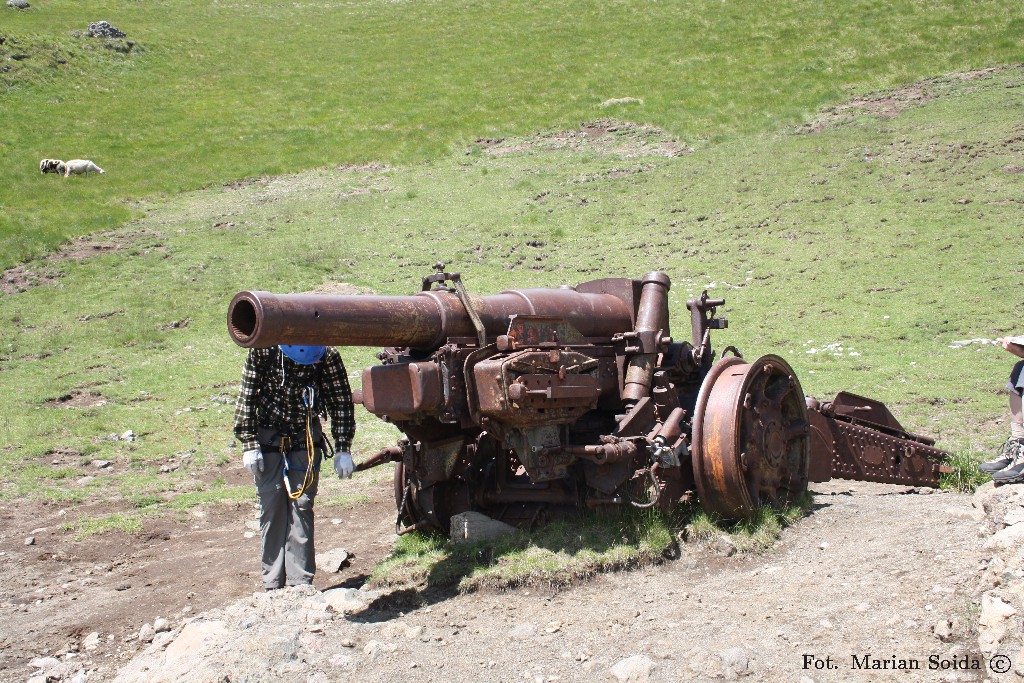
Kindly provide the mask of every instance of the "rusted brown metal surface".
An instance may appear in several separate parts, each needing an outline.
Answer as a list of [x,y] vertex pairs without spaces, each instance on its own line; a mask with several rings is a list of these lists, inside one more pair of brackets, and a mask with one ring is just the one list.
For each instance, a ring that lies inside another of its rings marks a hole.
[[882,403],[843,393],[825,404],[806,398],[793,369],[784,359],[770,354],[747,362],[730,346],[717,363],[710,332],[728,327],[716,311],[725,301],[702,295],[687,302],[691,319],[691,341],[674,341],[669,330],[669,276],[656,271],[638,279],[604,278],[562,288],[511,290],[488,296],[469,295],[458,273],[447,273],[439,263],[438,272],[423,279],[423,291],[410,296],[319,296],[240,292],[228,308],[228,330],[242,347],[305,343],[382,346],[381,365],[364,369],[356,397],[370,412],[397,425],[406,438],[368,458],[359,469],[395,461],[395,496],[400,534],[413,529],[447,529],[451,515],[474,509],[515,524],[529,525],[560,509],[605,506],[665,507],[696,497],[708,513],[724,518],[746,518],[762,505],[786,505],[800,498],[809,482],[838,477],[914,485],[936,486],[945,455],[930,439],[906,432]]
[[948,453],[935,447],[933,439],[907,432],[884,405],[876,401],[841,391],[833,401],[820,404],[813,400],[808,401],[811,430],[811,448],[815,465],[811,481],[826,481],[830,478],[848,479],[917,486],[938,487],[941,474],[953,471],[946,463]]

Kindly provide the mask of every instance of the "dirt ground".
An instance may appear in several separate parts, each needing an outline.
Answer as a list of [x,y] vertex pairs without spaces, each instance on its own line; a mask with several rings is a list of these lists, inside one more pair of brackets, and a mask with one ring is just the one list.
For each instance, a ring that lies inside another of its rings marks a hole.
[[[410,597],[379,601],[374,611],[340,623],[339,629],[399,620],[407,627],[419,625],[431,637],[400,642],[397,648],[353,664],[362,680],[407,678],[409,662],[417,662],[419,680],[594,680],[606,678],[611,667],[622,658],[642,653],[656,662],[650,680],[732,679],[722,652],[741,653],[745,680],[880,680],[878,672],[850,670],[851,655],[910,658],[973,656],[976,650],[978,576],[984,560],[969,495],[836,480],[815,486],[815,508],[767,553],[729,557],[684,545],[679,559],[642,571],[610,575],[559,592],[539,586],[503,593]],[[95,668],[89,683],[111,680],[120,667],[143,648],[135,637],[141,625],[163,615],[175,624],[258,591],[258,536],[246,537],[246,522],[255,518],[253,506],[222,507],[151,523],[139,537],[110,533],[81,543],[59,529],[62,518],[57,507],[4,504],[0,514],[0,680],[24,681],[32,674],[32,658],[78,651],[84,668]],[[393,509],[387,483],[375,485],[369,503],[346,510],[321,507],[318,518],[318,549],[343,546],[356,554],[353,564],[337,575],[318,574],[316,587],[359,586],[373,563],[386,555],[393,537]],[[976,671],[926,670],[884,680],[983,680]],[[804,654],[832,658],[839,670],[804,668]],[[100,634],[99,646],[87,652],[81,642],[92,631]],[[344,633],[359,647],[374,634]]]
[[[113,532],[78,541],[59,527],[65,520],[61,507],[37,501],[0,504],[0,681],[25,681],[34,670],[28,664],[34,658],[81,651],[101,670],[90,678],[91,683],[111,679],[119,666],[141,649],[136,637],[142,625],[161,616],[174,622],[262,589],[259,573],[259,536],[251,527],[259,515],[254,493],[252,505],[213,506],[146,522],[143,532],[134,536]],[[317,546],[320,552],[341,546],[354,555],[350,565],[339,574],[318,574],[314,584],[319,588],[359,585],[367,572],[390,551],[394,515],[390,486],[381,486],[369,503],[350,508],[321,505],[317,508]],[[107,506],[76,506],[73,516],[104,515],[113,511]],[[232,483],[240,483],[248,476],[234,463],[221,473]],[[89,653],[81,648],[82,640],[95,631],[101,635],[100,645]],[[24,544],[28,537],[34,537],[33,545]]]

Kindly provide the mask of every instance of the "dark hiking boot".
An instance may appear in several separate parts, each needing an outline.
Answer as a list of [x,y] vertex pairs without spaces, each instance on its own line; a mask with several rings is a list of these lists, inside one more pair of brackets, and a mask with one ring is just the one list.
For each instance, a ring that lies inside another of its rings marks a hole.
[[978,466],[978,470],[983,473],[992,474],[999,472],[1013,465],[1016,457],[1024,448],[1024,439],[1010,437],[1002,446],[999,454],[996,459],[983,463]]
[[1013,459],[1011,464],[1005,468],[992,474],[992,479],[995,484],[1009,484],[1024,481],[1024,444],[1019,440],[1010,440],[1015,443],[1010,447],[1013,453]]

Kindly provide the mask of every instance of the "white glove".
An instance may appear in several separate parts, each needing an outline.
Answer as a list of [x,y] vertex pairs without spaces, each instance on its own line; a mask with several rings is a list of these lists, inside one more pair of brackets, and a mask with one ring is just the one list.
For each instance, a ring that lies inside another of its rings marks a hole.
[[264,462],[263,455],[260,449],[256,447],[256,449],[245,451],[243,454],[243,466],[251,472],[254,476],[264,471]]
[[334,470],[340,479],[344,479],[351,478],[355,468],[353,460],[349,452],[340,450],[335,453],[333,461]]

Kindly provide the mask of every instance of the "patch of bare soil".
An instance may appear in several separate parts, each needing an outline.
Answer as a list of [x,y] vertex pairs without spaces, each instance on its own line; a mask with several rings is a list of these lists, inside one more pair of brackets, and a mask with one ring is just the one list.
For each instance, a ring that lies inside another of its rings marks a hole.
[[1012,68],[1021,68],[1021,64],[1013,67],[994,67],[950,74],[918,82],[899,89],[871,94],[825,110],[816,119],[801,126],[798,133],[816,133],[848,123],[859,117],[867,115],[876,116],[881,119],[891,119],[897,117],[903,111],[922,106],[948,92],[952,86],[978,80],[997,72]]
[[512,153],[530,151],[586,151],[632,158],[644,156],[662,156],[673,157],[692,152],[691,148],[657,127],[609,119],[600,119],[595,121],[581,124],[578,129],[543,132],[520,138],[482,138],[475,141],[477,146],[486,154],[497,157]]
[[[262,589],[259,565],[259,535],[250,528],[259,515],[254,492],[252,504],[210,506],[147,521],[140,535],[111,532],[79,541],[60,526],[72,518],[99,517],[121,509],[111,502],[62,507],[38,500],[4,501],[0,508],[0,681],[24,680],[37,671],[29,663],[40,656],[55,656],[90,671],[89,683],[111,680],[119,667],[147,645],[136,640],[141,626],[163,616],[174,626],[204,611]],[[375,493],[371,502],[351,509],[317,504],[317,547],[320,552],[342,546],[355,556],[339,574],[318,573],[314,585],[321,590],[364,581],[370,569],[390,551],[394,512],[389,482]],[[236,466],[222,472],[233,483],[240,483],[248,476]],[[77,464],[78,453],[52,451],[53,460]],[[100,637],[95,649],[86,649],[84,639],[95,631]]]
[[66,408],[78,408],[97,407],[105,405],[107,401],[100,393],[76,390],[52,399],[46,402],[47,407]]
[[[138,230],[126,232],[105,232],[72,240],[45,258],[42,262],[31,265],[22,264],[11,268],[0,274],[0,293],[13,294],[23,292],[35,286],[56,284],[60,278],[60,273],[56,268],[46,265],[68,260],[82,260],[112,252],[136,247],[145,239],[159,238],[160,233],[150,230]],[[157,242],[146,247],[147,251],[165,252],[165,247]]]
[[60,274],[55,270],[47,268],[31,268],[24,265],[20,265],[9,269],[0,276],[0,292],[7,294],[13,294],[22,292],[39,285],[51,285],[57,283]]
[[345,282],[340,282],[332,280],[328,280],[312,290],[303,293],[310,294],[341,295],[372,295],[376,293],[370,288],[358,286]]

